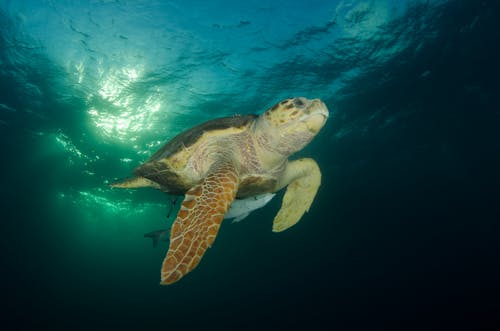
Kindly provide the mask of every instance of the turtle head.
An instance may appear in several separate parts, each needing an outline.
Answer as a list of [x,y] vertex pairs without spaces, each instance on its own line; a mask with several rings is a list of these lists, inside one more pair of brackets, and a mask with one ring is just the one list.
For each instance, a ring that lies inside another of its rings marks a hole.
[[289,155],[300,150],[309,143],[325,124],[329,114],[328,110],[324,103],[318,99],[311,100],[301,97],[297,97],[281,101],[269,109],[260,116],[258,122],[258,129],[263,135],[265,143],[264,144],[267,149],[273,150],[282,154]]

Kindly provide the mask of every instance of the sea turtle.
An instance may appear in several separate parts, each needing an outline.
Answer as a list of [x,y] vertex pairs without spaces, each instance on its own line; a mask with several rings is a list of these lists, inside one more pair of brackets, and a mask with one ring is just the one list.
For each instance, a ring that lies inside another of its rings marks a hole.
[[306,146],[316,135],[326,122],[329,113],[324,103],[318,99],[311,100],[301,97],[282,100],[260,115],[243,115],[214,119],[194,127],[176,136],[159,150],[146,162],[134,170],[135,177],[110,185],[119,188],[153,187],[172,194],[186,195],[170,231],[170,245],[161,269],[161,285],[174,283],[196,267],[207,249],[212,245],[224,216],[235,198],[244,198],[277,191],[287,186],[281,207],[273,222],[273,232],[284,231],[298,222],[304,213],[308,211],[320,185],[321,173],[317,164],[313,159],[307,158],[289,161],[288,157]]

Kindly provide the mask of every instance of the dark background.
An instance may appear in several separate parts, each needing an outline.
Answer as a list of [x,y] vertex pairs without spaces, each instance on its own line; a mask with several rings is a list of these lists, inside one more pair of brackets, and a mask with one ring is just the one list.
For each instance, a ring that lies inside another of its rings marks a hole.
[[[499,262],[500,106],[499,99],[500,51],[499,7],[497,1],[451,1],[431,23],[439,25],[440,35],[421,52],[402,54],[383,67],[375,68],[353,82],[346,89],[352,96],[335,101],[336,116],[330,119],[327,129],[337,132],[355,122],[366,121],[369,125],[364,133],[332,139],[326,134],[317,138],[306,153],[318,160],[323,172],[323,184],[311,211],[297,226],[281,234],[271,234],[269,221],[280,206],[277,201],[238,226],[223,226],[216,242],[195,272],[173,286],[160,288],[157,283],[159,264],[164,253],[161,249],[144,255],[138,247],[96,232],[96,240],[75,245],[75,227],[70,223],[77,216],[71,208],[53,201],[48,193],[74,180],[61,155],[43,151],[44,145],[23,130],[30,118],[14,117],[1,127],[2,157],[0,248],[1,252],[1,328],[7,330],[50,329],[78,330],[151,329],[282,329],[303,325],[318,329],[397,329],[442,330],[460,328],[475,330],[500,330],[499,302]],[[10,82],[4,64],[0,84],[0,100],[5,104],[15,105],[22,86]],[[406,114],[394,125],[385,128],[382,124],[396,113]],[[373,118],[368,110],[379,109],[378,116]]]

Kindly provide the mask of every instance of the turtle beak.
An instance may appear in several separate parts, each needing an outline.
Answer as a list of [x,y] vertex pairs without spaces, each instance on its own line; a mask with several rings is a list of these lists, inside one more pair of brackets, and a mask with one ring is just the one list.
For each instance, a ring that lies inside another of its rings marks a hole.
[[312,104],[311,107],[315,109],[311,110],[311,113],[315,112],[320,114],[324,116],[325,120],[328,119],[329,115],[329,112],[324,102],[323,102],[319,99],[316,99],[312,100]]
[[312,100],[310,105],[306,111],[308,114],[305,119],[305,122],[310,132],[317,134],[322,127],[323,127],[327,120],[329,116],[328,110],[326,106],[322,101],[318,99]]

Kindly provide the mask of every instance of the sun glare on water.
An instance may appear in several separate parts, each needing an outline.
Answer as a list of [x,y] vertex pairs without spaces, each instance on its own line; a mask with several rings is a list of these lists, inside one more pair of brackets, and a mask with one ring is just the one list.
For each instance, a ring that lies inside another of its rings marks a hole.
[[149,88],[145,89],[140,87],[141,79],[143,72],[140,68],[125,68],[110,70],[106,73],[101,71],[101,79],[96,93],[90,94],[87,98],[89,106],[87,113],[98,134],[103,136],[107,139],[123,143],[132,143],[136,141],[140,138],[141,134],[152,129],[155,123],[159,122],[159,117],[165,117],[166,112],[160,115],[159,113],[163,103],[159,87]]

